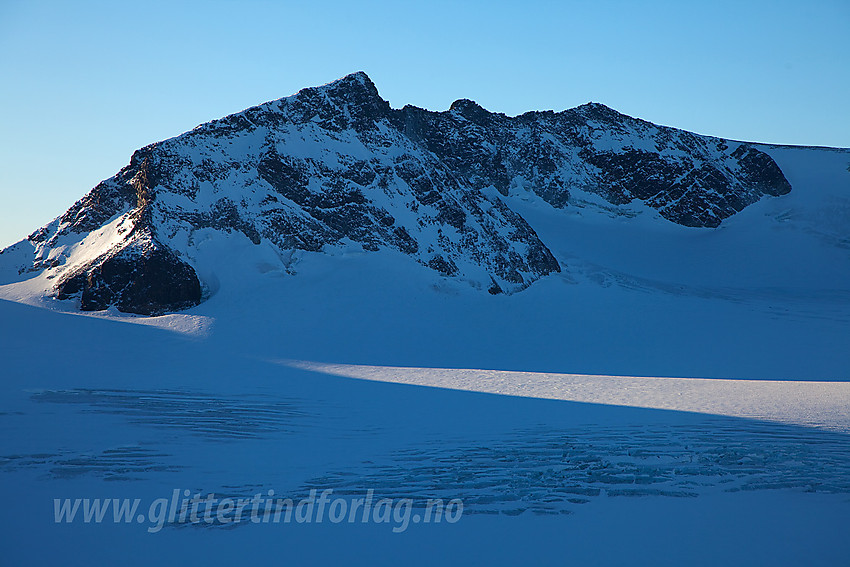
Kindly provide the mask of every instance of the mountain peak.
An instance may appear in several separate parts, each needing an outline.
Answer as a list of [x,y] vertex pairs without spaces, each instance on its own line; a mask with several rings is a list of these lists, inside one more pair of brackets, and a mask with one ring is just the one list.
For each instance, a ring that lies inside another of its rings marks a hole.
[[450,107],[450,111],[459,114],[471,122],[482,124],[492,117],[491,113],[473,100],[463,98],[453,102]]
[[600,119],[615,120],[623,118],[627,116],[601,103],[591,101],[575,108],[574,110],[586,117],[594,119]]
[[368,128],[374,121],[387,116],[390,111],[389,103],[381,97],[375,85],[364,71],[358,71],[321,86],[303,89],[293,96],[283,100],[292,108],[301,114],[304,119],[310,119],[314,116],[318,116],[326,123],[332,122],[342,129],[349,123],[358,131]]
[[374,89],[374,84],[369,77],[366,72],[362,71],[356,71],[345,76],[337,81],[353,81],[358,83],[362,85],[369,85]]
[[219,275],[234,272],[217,258],[239,244],[245,257],[280,274],[293,274],[300,257],[355,245],[368,252],[391,249],[444,277],[455,278],[494,293],[517,293],[544,276],[561,271],[561,264],[522,215],[486,189],[495,188],[502,196],[529,190],[556,209],[601,197],[615,208],[638,200],[673,222],[692,227],[713,227],[764,196],[785,194],[792,188],[770,156],[748,144],[705,138],[629,118],[599,103],[588,103],[564,114],[538,113],[533,120],[490,112],[468,98],[455,101],[447,113],[410,107],[392,111],[366,73],[359,71],[322,86],[303,89],[292,96],[256,106],[137,151],[126,168],[100,184],[64,214],[21,245],[14,260],[0,261],[0,270],[44,274],[44,295],[78,300],[83,311],[116,305],[120,310],[146,314],[159,313],[195,304],[219,288]]
[[379,96],[378,91],[375,85],[368,75],[363,71],[356,71],[317,88],[330,91],[346,90],[351,91],[363,91],[375,96]]

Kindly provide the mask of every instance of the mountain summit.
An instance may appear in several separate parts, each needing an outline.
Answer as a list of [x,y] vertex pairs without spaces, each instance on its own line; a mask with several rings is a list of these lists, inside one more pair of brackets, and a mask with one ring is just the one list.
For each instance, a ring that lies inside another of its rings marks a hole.
[[97,185],[67,212],[0,255],[0,283],[39,278],[47,295],[78,301],[81,310],[101,310],[113,306],[124,312],[155,314],[191,307],[215,291],[217,246],[225,239],[247,239],[253,246],[273,254],[281,271],[291,273],[302,253],[356,248],[368,252],[392,249],[446,277],[463,279],[494,294],[519,292],[543,276],[561,271],[562,265],[523,216],[509,206],[507,197],[518,194],[541,200],[558,209],[592,201],[632,214],[636,208],[688,227],[717,227],[722,221],[767,196],[786,195],[792,188],[777,163],[756,145],[694,134],[637,120],[594,102],[564,112],[530,112],[514,117],[490,112],[471,100],[459,99],[444,113],[408,106],[393,110],[366,74],[358,72],[323,86],[309,89],[202,125],[179,136],[139,149],[121,172]]

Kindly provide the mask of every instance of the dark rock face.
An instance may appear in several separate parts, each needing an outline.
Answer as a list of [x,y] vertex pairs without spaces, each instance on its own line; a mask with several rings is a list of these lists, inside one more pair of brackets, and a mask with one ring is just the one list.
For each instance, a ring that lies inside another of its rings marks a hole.
[[690,227],[716,227],[725,219],[767,195],[777,196],[788,193],[792,188],[772,158],[751,145],[702,136],[637,120],[599,104],[590,104],[562,112],[530,112],[514,118],[489,112],[472,101],[462,99],[453,103],[449,112],[436,113],[409,106],[395,112],[391,119],[398,129],[421,143],[475,188],[492,186],[506,196],[512,180],[517,180],[555,207],[568,206],[574,192],[596,193],[615,206],[638,200],[657,210],[668,220]]
[[172,252],[163,248],[154,248],[135,255],[126,251],[96,262],[62,280],[56,287],[58,299],[65,299],[80,296],[80,310],[87,311],[103,310],[114,304],[120,311],[146,315],[157,315],[170,311],[178,311],[199,304],[201,299],[201,286],[193,268],[181,260]]
[[182,310],[198,304],[201,300],[201,284],[193,268],[168,247],[157,241],[151,214],[156,188],[169,171],[155,165],[155,158],[149,151],[141,150],[134,153],[131,164],[114,177],[101,183],[57,220],[60,226],[51,234],[44,228],[29,239],[40,243],[50,234],[47,245],[56,245],[62,237],[72,233],[85,233],[97,230],[124,211],[129,211],[125,238],[119,246],[105,251],[94,260],[60,273],[54,290],[59,299],[79,298],[81,311],[103,310],[113,305],[123,312],[150,315]]
[[[690,227],[712,227],[766,195],[783,195],[792,189],[773,159],[752,145],[692,134],[631,118],[597,103],[561,112],[531,112],[514,117],[489,112],[471,100],[457,100],[447,112],[433,112],[411,106],[393,110],[364,73],[355,73],[328,85],[314,88],[202,125],[183,135],[137,150],[126,168],[104,181],[60,217],[28,238],[37,251],[30,271],[49,270],[58,298],[79,297],[82,310],[98,310],[113,305],[123,311],[150,315],[185,308],[201,301],[196,248],[214,235],[244,235],[254,246],[271,246],[283,260],[297,251],[319,252],[328,247],[356,245],[367,251],[391,248],[446,277],[466,279],[493,294],[518,292],[543,276],[561,271],[561,265],[528,223],[501,198],[530,191],[558,209],[597,195],[617,208],[637,201],[658,211],[667,220]],[[78,262],[66,252],[90,234],[104,235],[118,226],[120,235],[84,257],[97,259]]]
[[775,196],[786,194],[791,191],[791,187],[781,170],[770,156],[751,146],[742,145],[731,154],[738,159],[742,165],[742,175],[748,183],[765,194]]

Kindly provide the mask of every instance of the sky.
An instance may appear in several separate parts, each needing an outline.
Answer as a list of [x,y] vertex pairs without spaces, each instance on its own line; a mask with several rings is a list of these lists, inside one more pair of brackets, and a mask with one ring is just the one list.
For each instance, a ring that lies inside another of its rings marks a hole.
[[374,1],[240,2],[52,2],[0,0],[0,248],[17,241],[62,213],[100,181],[126,165],[134,149],[179,134],[199,124],[363,69],[394,108],[410,104],[443,111],[457,98],[472,98],[489,110],[514,115],[530,110],[564,110],[592,100],[652,122],[722,137],[770,143],[850,147],[850,4],[848,0],[701,2],[620,1],[426,2]]

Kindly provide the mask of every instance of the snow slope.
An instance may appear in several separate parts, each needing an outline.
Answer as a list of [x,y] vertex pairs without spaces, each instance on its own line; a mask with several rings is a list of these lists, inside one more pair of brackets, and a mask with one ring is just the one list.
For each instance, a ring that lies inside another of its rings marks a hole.
[[[468,360],[477,368],[508,358],[517,366],[533,367],[558,345],[515,342],[510,355],[496,356],[498,335],[529,330],[490,327],[429,286],[424,272],[409,315],[351,321],[342,308],[392,294],[391,285],[376,285],[349,266],[340,270],[336,319],[314,319],[312,306],[293,296],[279,311],[262,302],[213,300],[180,317],[216,319],[201,332],[172,332],[173,316],[153,319],[163,327],[125,323],[150,319],[121,316],[84,316],[2,301],[0,307],[4,368],[0,406],[2,495],[6,502],[0,521],[14,544],[3,553],[9,564],[157,564],[203,560],[214,564],[238,560],[249,548],[258,560],[285,556],[294,563],[431,564],[437,559],[494,565],[525,561],[547,566],[570,561],[612,566],[624,563],[753,565],[840,564],[850,550],[845,518],[850,510],[850,441],[846,435],[849,382],[715,380],[581,376],[386,366],[399,359]],[[378,496],[464,500],[464,516],[457,524],[412,525],[401,534],[384,524],[241,524],[235,527],[166,525],[159,533],[147,533],[148,524],[54,524],[53,498],[141,498],[144,505],[177,489],[249,498],[259,492],[303,498],[312,487],[355,499],[371,488]],[[280,357],[303,360],[321,350],[326,361],[368,359],[373,368],[324,363],[279,364]],[[646,292],[600,288],[635,300]],[[414,320],[431,309],[438,320]],[[573,320],[570,333],[583,333],[581,322]],[[548,364],[568,357],[549,354]]]

